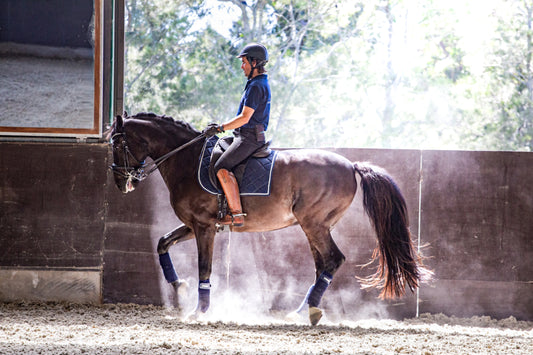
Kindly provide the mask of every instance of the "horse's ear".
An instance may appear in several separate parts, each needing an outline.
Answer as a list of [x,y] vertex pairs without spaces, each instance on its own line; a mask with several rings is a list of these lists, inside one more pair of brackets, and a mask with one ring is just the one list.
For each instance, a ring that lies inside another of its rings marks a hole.
[[121,115],[117,115],[115,119],[115,130],[117,131],[121,131],[123,127],[123,119]]

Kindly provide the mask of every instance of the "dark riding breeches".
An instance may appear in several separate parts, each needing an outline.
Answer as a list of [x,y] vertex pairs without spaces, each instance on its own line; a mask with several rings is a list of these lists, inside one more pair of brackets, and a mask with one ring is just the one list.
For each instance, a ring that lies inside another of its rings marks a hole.
[[257,139],[256,129],[240,128],[234,131],[234,138],[233,142],[224,153],[223,153],[215,164],[215,172],[217,172],[221,169],[231,170],[246,159],[251,155],[259,148],[264,145],[265,141]]

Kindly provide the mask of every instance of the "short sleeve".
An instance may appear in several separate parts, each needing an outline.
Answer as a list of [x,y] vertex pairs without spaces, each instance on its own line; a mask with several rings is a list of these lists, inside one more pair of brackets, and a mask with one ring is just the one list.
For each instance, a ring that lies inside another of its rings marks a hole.
[[245,95],[244,100],[244,106],[250,107],[251,108],[255,110],[258,108],[262,101],[262,96],[261,91],[257,86],[253,85],[251,86],[250,86]]

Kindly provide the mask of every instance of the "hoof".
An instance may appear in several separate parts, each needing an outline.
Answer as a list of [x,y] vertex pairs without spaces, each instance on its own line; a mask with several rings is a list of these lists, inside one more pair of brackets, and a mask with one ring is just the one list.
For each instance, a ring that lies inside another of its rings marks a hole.
[[292,311],[294,312],[291,312],[285,316],[285,320],[289,322],[297,323],[306,322],[304,317],[299,313],[296,311]]
[[317,325],[320,320],[322,317],[322,312],[319,308],[315,307],[309,307],[309,319],[311,323],[313,326]]
[[201,321],[200,322],[204,320],[206,316],[206,312],[203,312],[198,309],[196,309],[188,314],[184,319],[186,321],[192,322],[199,321]]
[[186,297],[188,292],[189,285],[187,281],[177,280],[179,281],[172,282],[171,284],[173,288],[174,292],[173,301],[173,307],[177,309],[179,314],[181,314],[182,310],[182,308],[180,300]]
[[187,296],[189,287],[189,283],[188,282],[184,280],[181,280],[177,282],[177,286],[173,284],[174,289],[179,299],[180,298],[184,298]]
[[185,316],[184,320],[187,321],[196,321],[198,319],[198,315],[197,311],[193,311],[191,312]]

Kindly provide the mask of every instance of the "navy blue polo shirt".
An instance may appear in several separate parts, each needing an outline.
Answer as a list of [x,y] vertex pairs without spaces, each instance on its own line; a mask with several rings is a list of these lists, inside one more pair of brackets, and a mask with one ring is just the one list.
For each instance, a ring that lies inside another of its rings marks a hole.
[[269,121],[270,109],[271,93],[267,75],[263,74],[255,77],[248,81],[241,99],[237,116],[242,112],[244,105],[255,110],[248,123],[243,126],[245,128],[255,128],[255,126],[261,124],[264,126],[264,130],[266,131],[268,126]]

